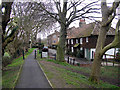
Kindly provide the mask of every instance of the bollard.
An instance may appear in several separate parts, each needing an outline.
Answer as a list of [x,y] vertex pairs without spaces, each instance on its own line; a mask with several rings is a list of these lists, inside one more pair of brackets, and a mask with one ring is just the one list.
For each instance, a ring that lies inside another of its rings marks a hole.
[[68,57],[68,61],[67,61],[69,64],[69,55]]
[[114,65],[114,59],[113,61],[113,67]]
[[56,55],[55,53],[55,58],[54,58],[56,61]]
[[42,51],[41,53],[41,59],[42,57]]
[[73,59],[73,66],[75,63],[75,59]]
[[24,54],[24,49],[23,52],[23,61],[25,59]]
[[71,65],[72,58],[70,58],[70,63]]
[[36,49],[35,51],[35,60],[36,58]]

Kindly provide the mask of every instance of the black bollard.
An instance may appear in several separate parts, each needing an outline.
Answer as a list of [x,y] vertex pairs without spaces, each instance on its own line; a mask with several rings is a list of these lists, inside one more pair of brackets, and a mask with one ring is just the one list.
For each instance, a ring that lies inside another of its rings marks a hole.
[[23,52],[23,61],[25,59],[24,54],[24,49]]
[[42,57],[42,51],[41,53],[41,59]]
[[68,61],[67,61],[69,64],[69,55],[68,57]]
[[56,53],[55,55],[55,61],[56,59]]
[[36,58],[36,49],[35,51],[35,60]]
[[73,66],[75,63],[75,59],[73,59]]
[[70,58],[70,65],[72,61],[72,58]]

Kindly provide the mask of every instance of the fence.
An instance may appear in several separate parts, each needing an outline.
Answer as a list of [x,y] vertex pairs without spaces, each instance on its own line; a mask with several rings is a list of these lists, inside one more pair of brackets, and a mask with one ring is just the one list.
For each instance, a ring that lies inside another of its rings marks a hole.
[[[106,66],[108,66],[108,62],[112,62],[114,67],[115,62],[118,61],[115,55],[104,54],[103,56],[104,56],[102,60],[104,65],[105,65],[104,61],[105,63],[106,61]],[[109,58],[106,57],[109,56]]]

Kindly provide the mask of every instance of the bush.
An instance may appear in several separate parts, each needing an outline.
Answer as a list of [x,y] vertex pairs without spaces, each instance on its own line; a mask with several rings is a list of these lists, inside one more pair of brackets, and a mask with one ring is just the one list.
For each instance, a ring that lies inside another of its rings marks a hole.
[[80,66],[80,63],[77,63],[77,66]]
[[72,56],[75,56],[76,58],[76,53],[78,52],[72,52]]
[[67,55],[76,56],[76,52],[67,51],[66,53]]
[[2,61],[2,66],[4,67],[11,63],[12,62],[11,57],[7,56],[3,56]]
[[116,55],[116,59],[120,60],[120,53],[119,51]]
[[81,50],[80,49],[77,53],[76,57],[81,58],[83,54],[83,51]]
[[38,48],[38,46],[32,46],[32,48]]

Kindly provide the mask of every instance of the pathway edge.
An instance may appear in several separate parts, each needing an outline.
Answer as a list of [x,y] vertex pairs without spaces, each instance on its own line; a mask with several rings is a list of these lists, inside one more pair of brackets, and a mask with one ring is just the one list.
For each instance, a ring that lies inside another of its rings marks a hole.
[[47,76],[44,72],[43,68],[42,67],[38,61],[39,60],[36,60],[38,64],[46,78],[51,87],[53,88],[53,86]]
[[20,74],[22,70],[23,66],[25,62],[25,60],[22,65],[20,67],[19,71],[18,71],[16,80],[14,81],[15,85],[14,87],[13,85],[13,90],[14,90],[17,82],[20,76]]

